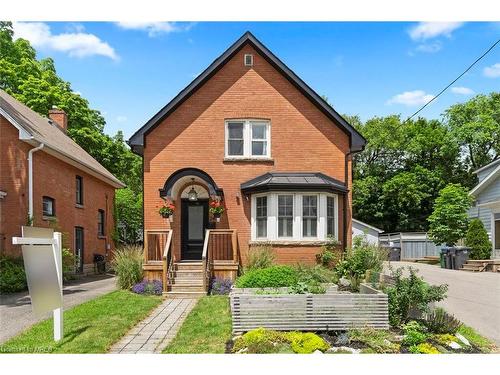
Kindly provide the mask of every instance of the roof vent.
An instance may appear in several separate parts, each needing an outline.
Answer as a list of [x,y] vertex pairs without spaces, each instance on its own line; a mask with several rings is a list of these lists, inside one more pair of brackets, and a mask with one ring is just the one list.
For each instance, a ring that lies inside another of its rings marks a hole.
[[244,57],[244,65],[247,66],[253,66],[253,55],[251,54],[245,54]]

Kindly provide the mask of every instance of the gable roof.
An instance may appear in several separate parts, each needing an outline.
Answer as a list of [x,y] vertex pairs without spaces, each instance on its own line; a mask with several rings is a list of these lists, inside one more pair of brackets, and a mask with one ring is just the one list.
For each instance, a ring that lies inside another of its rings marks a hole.
[[[478,194],[493,182],[497,180],[497,179],[500,174],[500,165],[499,163],[496,167],[492,169],[490,173],[477,184],[469,193],[469,195],[472,195],[477,197]],[[493,162],[487,165],[488,166],[494,166]]]
[[378,233],[382,233],[385,231],[383,230],[378,228],[361,221],[354,218],[352,218],[352,221],[360,225],[371,229],[378,232]]
[[0,114],[4,116],[9,122],[19,130],[20,134],[20,139],[33,145],[33,141],[44,144],[43,150],[64,161],[71,164],[105,182],[116,188],[125,187],[125,184],[118,179],[61,130],[58,125],[54,124],[50,119],[43,117],[8,94],[4,91],[0,89]]
[[366,142],[362,135],[339,114],[334,109],[300,78],[280,60],[251,33],[246,32],[205,70],[199,75],[185,88],[156,114],[143,126],[131,136],[128,142],[134,152],[141,155],[143,151],[145,135],[176,109],[227,63],[237,52],[247,44],[249,44],[276,69],[286,78],[328,117],[337,124],[350,136],[350,148],[352,152],[362,151]]
[[495,165],[500,164],[500,157],[499,157],[487,164],[472,172],[472,173],[476,174],[481,172],[486,169],[493,167]]

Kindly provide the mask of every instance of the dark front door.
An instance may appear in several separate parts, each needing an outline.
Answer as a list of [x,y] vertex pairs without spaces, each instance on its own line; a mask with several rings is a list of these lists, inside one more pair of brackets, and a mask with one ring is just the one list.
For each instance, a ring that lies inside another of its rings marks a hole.
[[75,227],[75,249],[76,267],[76,271],[79,272],[83,272],[84,250],[84,229],[81,227]]
[[181,260],[201,260],[202,255],[205,232],[208,226],[208,200],[200,199],[196,201],[190,201],[186,199],[182,199],[182,215],[181,231],[182,235],[181,254]]

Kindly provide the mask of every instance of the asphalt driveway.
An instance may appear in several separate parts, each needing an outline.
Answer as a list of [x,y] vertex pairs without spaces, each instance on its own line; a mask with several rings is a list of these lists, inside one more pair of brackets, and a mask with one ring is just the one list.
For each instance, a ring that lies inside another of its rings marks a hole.
[[480,273],[443,269],[438,266],[405,262],[391,262],[392,267],[410,266],[419,269],[419,273],[428,283],[436,285],[441,284],[448,284],[448,289],[447,298],[437,304],[445,309],[466,324],[472,327],[484,336],[492,340],[500,347],[500,273],[484,272]]
[[[0,343],[4,342],[16,335],[35,323],[51,316],[50,312],[46,317],[35,318],[32,312],[30,298],[27,292],[4,295],[0,295]],[[99,296],[110,292],[116,289],[115,282],[115,277],[109,275],[92,277],[79,280],[73,281],[64,286],[63,292],[64,298],[64,308],[67,309]]]

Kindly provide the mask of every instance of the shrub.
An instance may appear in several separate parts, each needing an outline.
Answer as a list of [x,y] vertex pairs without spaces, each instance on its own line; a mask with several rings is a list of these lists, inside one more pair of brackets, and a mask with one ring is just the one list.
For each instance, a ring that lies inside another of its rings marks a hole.
[[391,325],[396,327],[409,321],[412,312],[426,313],[429,312],[429,303],[440,301],[446,297],[447,285],[432,286],[426,283],[422,278],[417,276],[417,270],[408,266],[409,273],[409,277],[402,277],[403,268],[399,268],[391,273],[395,280],[394,286],[388,287],[385,290],[389,298],[389,320]]
[[233,283],[230,279],[214,278],[212,281],[211,285],[211,289],[210,293],[213,295],[226,295],[230,293]]
[[22,258],[18,258],[2,257],[0,260],[0,292],[5,293],[12,293],[25,290],[27,289],[27,283]]
[[439,350],[435,347],[429,343],[422,343],[420,344],[411,346],[409,349],[410,353],[419,354],[440,354]]
[[259,269],[271,267],[275,264],[275,256],[272,248],[270,245],[264,244],[264,245],[253,247],[249,250],[248,257],[247,266],[247,270]]
[[373,352],[380,353],[398,353],[400,349],[400,345],[391,341],[395,339],[393,334],[389,331],[380,330],[376,330],[372,328],[367,328],[365,329],[353,329],[348,332],[350,341],[359,342],[364,344],[370,348]]
[[129,245],[115,251],[112,266],[114,269],[117,276],[117,284],[120,289],[129,289],[142,280],[143,272],[142,268],[143,260],[143,252],[141,247],[133,245]]
[[339,250],[338,252],[338,247],[341,243],[329,235],[326,243],[322,247],[322,251],[316,255],[316,259],[318,263],[325,267],[329,268],[333,268],[335,264],[339,262],[341,257]]
[[297,270],[289,266],[282,265],[259,269],[250,270],[236,280],[236,286],[240,288],[254,288],[277,287],[288,287],[295,286],[298,281],[298,274]]
[[449,334],[455,334],[462,323],[452,315],[447,313],[443,308],[437,308],[430,313],[426,315],[425,324],[429,331],[434,333]]
[[324,287],[319,283],[315,281],[310,281],[306,282],[302,281],[300,281],[295,285],[289,287],[289,293],[292,294],[305,294],[309,293],[316,294],[323,294],[326,292],[326,288]]
[[247,348],[246,352],[255,354],[274,353],[278,351],[276,344],[285,343],[287,342],[285,335],[282,333],[262,328],[258,328],[248,332],[235,340],[232,350],[234,353]]
[[371,244],[366,240],[366,236],[355,236],[353,239],[353,247],[349,249],[345,258],[343,261],[338,263],[335,269],[339,277],[345,277],[349,279],[353,290],[358,290],[360,282],[365,278],[368,270],[377,273],[382,270],[382,264],[386,257],[386,255],[382,249],[375,245]]
[[457,342],[458,339],[454,336],[450,334],[438,334],[436,335],[432,335],[431,339],[437,343],[441,345],[446,346],[452,342]]
[[423,343],[427,339],[427,335],[424,333],[414,330],[410,330],[405,333],[405,336],[402,342],[404,345],[409,346],[417,345]]
[[298,264],[296,267],[298,274],[299,280],[305,282],[314,281],[320,283],[333,283],[337,282],[337,276],[335,272],[329,269],[319,265],[314,266],[310,266]]
[[155,295],[161,295],[163,291],[163,286],[162,282],[163,281],[157,280],[150,281],[145,279],[139,283],[135,284],[132,288],[133,292],[138,294]]
[[286,336],[290,343],[292,349],[295,353],[302,354],[309,354],[314,352],[317,350],[324,352],[330,348],[329,344],[319,336],[313,333],[309,332],[304,333],[298,332],[290,332]]
[[471,248],[470,258],[477,260],[490,259],[491,256],[492,246],[490,241],[486,230],[481,220],[478,219],[474,219],[470,221],[466,235],[465,241],[465,245]]
[[65,281],[70,279],[71,278],[71,274],[74,272],[75,268],[75,261],[76,259],[74,255],[71,250],[67,248],[63,248],[62,251],[62,259],[63,277]]

